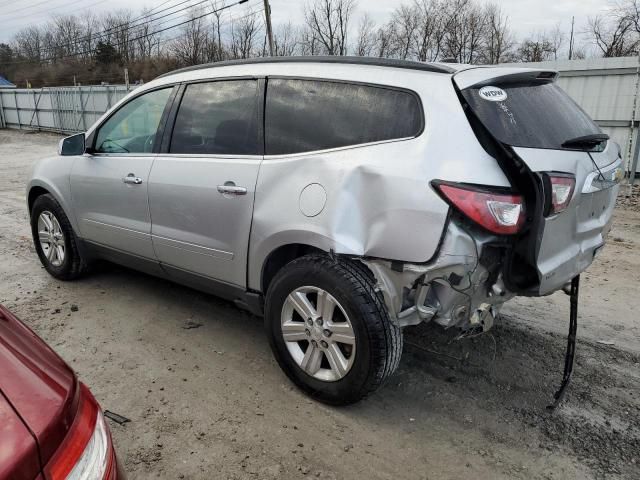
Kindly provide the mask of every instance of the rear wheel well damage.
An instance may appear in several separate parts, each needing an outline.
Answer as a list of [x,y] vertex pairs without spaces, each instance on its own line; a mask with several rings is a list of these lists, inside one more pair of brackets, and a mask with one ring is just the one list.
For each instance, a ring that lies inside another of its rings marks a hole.
[[262,269],[261,282],[261,289],[263,294],[266,294],[272,281],[278,272],[287,264],[296,259],[311,253],[327,253],[319,248],[304,244],[288,244],[279,247],[270,253],[265,261]]
[[51,193],[43,187],[38,186],[34,186],[29,190],[28,197],[28,205],[29,213],[31,213],[34,204],[37,198],[43,195]]

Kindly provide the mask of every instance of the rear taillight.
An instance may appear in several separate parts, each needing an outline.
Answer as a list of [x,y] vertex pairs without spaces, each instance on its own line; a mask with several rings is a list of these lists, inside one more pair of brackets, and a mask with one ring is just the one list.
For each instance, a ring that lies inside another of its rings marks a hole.
[[518,232],[524,222],[524,207],[522,197],[518,195],[494,192],[488,189],[457,184],[441,183],[434,183],[435,188],[441,193],[445,200],[471,220],[493,233],[502,234],[514,234]]
[[547,174],[550,182],[551,190],[551,206],[548,214],[556,214],[561,212],[567,208],[573,196],[576,182],[575,177],[567,175],[563,175]]
[[98,405],[86,386],[81,384],[80,400],[77,415],[65,439],[47,465],[45,469],[46,479],[51,480],[103,480],[108,477],[113,465],[113,457],[111,439],[102,414]]

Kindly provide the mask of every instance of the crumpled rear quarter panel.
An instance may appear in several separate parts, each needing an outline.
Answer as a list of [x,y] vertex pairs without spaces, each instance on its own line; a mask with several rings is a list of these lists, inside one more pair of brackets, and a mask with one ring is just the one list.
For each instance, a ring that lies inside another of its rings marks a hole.
[[[446,224],[448,206],[432,189],[430,182],[435,179],[501,186],[509,185],[497,162],[483,150],[470,127],[454,89],[450,75],[395,70],[372,67],[377,73],[368,77],[372,83],[409,89],[421,96],[425,117],[425,129],[418,138],[306,154],[265,157],[258,177],[249,255],[249,288],[261,290],[261,269],[268,255],[278,247],[289,244],[304,244],[340,254],[375,257],[417,263],[428,262],[437,251]],[[313,183],[321,184],[326,192],[326,203],[320,213],[313,217],[304,216],[300,207],[300,196],[303,189]],[[363,68],[341,69],[333,76],[327,67],[325,78],[363,82]]]

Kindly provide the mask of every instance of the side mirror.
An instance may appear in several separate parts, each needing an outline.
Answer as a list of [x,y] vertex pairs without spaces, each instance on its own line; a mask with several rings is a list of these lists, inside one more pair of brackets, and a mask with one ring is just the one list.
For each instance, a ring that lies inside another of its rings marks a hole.
[[81,155],[85,153],[85,133],[81,133],[62,139],[59,143],[58,154],[62,156],[66,156]]

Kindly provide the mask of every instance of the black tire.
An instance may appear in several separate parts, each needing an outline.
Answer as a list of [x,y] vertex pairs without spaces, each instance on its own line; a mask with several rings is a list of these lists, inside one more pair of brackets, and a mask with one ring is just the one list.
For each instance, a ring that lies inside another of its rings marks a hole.
[[[65,281],[73,280],[83,275],[88,270],[88,266],[82,257],[78,248],[77,238],[74,232],[67,216],[62,208],[55,198],[49,194],[44,194],[36,198],[31,210],[30,217],[32,234],[36,251],[42,264],[49,274],[57,279]],[[52,264],[48,259],[43,249],[39,240],[38,229],[38,220],[41,214],[46,211],[51,212],[57,220],[60,226],[64,238],[65,248],[65,253],[63,262],[57,266]]]
[[[335,260],[323,255],[313,254],[296,259],[288,264],[275,276],[268,289],[265,308],[265,326],[272,350],[279,364],[289,378],[301,389],[315,399],[331,405],[346,405],[358,402],[379,388],[398,366],[402,352],[403,339],[401,330],[391,322],[381,294],[375,290],[375,282],[372,274],[365,266],[355,261],[340,259]],[[356,352],[352,367],[344,377],[339,380],[329,382],[320,380],[306,373],[291,356],[282,335],[281,316],[284,303],[290,293],[303,286],[317,287],[329,292],[341,305],[350,319],[355,335]]]

